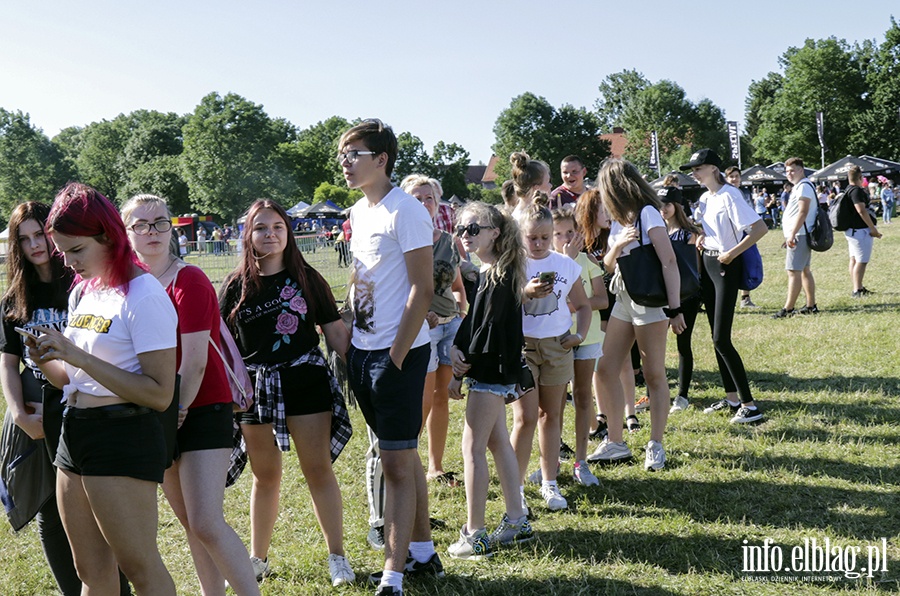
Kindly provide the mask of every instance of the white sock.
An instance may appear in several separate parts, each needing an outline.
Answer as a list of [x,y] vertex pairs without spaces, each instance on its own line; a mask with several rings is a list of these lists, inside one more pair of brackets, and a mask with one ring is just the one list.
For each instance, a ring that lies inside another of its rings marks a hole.
[[410,554],[418,563],[425,563],[436,553],[433,541],[424,541],[422,542],[410,542],[409,547]]
[[557,481],[555,480],[550,481],[545,479],[542,483],[543,486],[557,486]]
[[740,406],[741,404],[741,402],[734,402],[726,398],[726,401],[732,406]]
[[390,586],[399,590],[402,590],[402,585],[404,573],[401,571],[395,571],[384,569],[380,585],[383,586]]

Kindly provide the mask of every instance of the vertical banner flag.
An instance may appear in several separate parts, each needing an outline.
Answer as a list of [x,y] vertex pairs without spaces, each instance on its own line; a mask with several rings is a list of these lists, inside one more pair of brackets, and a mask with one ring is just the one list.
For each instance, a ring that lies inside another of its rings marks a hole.
[[652,130],[651,135],[651,151],[649,161],[649,168],[659,171],[659,153],[657,132]]
[[737,121],[727,121],[727,128],[731,151],[731,159],[739,163],[740,163],[740,142],[738,132]]
[[822,111],[818,111],[816,114],[817,132],[820,145],[823,151],[827,151],[827,147],[824,140],[824,116]]

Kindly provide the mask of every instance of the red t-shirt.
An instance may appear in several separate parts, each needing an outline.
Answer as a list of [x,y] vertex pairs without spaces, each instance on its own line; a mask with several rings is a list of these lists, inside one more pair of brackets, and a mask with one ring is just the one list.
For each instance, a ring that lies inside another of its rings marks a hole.
[[[177,361],[180,369],[182,351],[181,334],[209,331],[214,342],[220,346],[220,316],[217,296],[211,283],[203,271],[198,267],[189,265],[179,270],[175,283],[168,286],[166,291],[173,303],[178,315],[178,328]],[[232,398],[227,376],[221,358],[211,345],[207,344],[207,363],[203,379],[195,399],[189,408],[193,408],[218,403],[230,403]]]

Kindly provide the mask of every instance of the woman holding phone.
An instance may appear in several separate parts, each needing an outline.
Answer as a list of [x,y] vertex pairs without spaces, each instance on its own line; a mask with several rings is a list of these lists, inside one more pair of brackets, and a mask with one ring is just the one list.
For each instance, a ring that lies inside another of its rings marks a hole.
[[128,243],[125,227],[115,207],[99,192],[81,183],[70,183],[57,194],[46,228],[67,266],[74,270],[79,281],[68,301],[68,324],[64,332],[47,325],[34,326],[41,336],[25,340],[31,355],[49,382],[62,390],[66,406],[56,459],[59,506],[78,574],[85,585],[83,593],[109,594],[119,592],[118,564],[140,594],[175,595],[175,585],[163,563],[157,547],[157,485],[162,482],[166,464],[166,443],[157,412],[165,410],[173,400],[176,371],[176,310],[158,282],[142,268]]

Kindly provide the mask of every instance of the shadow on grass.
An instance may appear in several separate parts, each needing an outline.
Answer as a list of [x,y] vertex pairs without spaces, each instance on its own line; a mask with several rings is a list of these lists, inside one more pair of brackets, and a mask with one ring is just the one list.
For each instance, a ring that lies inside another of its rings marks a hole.
[[[861,391],[879,389],[889,396],[900,396],[900,379],[877,376],[855,376],[837,375],[817,377],[802,377],[762,370],[748,370],[747,375],[751,383],[761,389],[772,392],[782,392],[801,391],[805,393],[824,392],[854,393]],[[718,370],[694,370],[693,383],[698,389],[723,392],[721,379]],[[833,405],[840,407],[852,407],[852,404],[830,404],[826,402],[818,402],[814,403],[802,402],[803,406],[818,407]],[[677,368],[666,371],[670,379],[677,378]],[[891,408],[894,416],[900,415],[900,408]]]
[[596,515],[598,507],[603,516],[610,508],[617,509],[616,514],[657,517],[668,515],[667,510],[677,512],[700,524],[723,522],[758,527],[775,526],[794,530],[799,527],[822,530],[857,541],[896,536],[900,531],[900,501],[896,493],[882,490],[846,489],[805,484],[788,485],[748,479],[712,482],[666,478],[663,473],[648,479],[603,479],[599,487],[572,486],[564,492],[571,502],[585,497],[592,505],[589,515]]
[[[551,579],[530,579],[519,577],[487,578],[482,577],[483,566],[491,566],[495,561],[487,562],[460,563],[448,570],[446,577],[438,580],[425,579],[404,581],[404,593],[412,594],[449,595],[467,594],[509,596],[591,596],[599,594],[610,595],[648,595],[673,596],[679,593],[656,586],[641,586],[628,582],[595,576],[603,573],[601,567],[586,569],[582,577],[575,578],[555,577]],[[560,538],[557,532],[547,532],[542,539],[551,542]],[[515,557],[515,551],[496,555],[493,559],[498,562],[506,556]],[[579,534],[577,540],[582,541],[588,537]],[[471,565],[471,572],[467,572],[463,565]],[[580,553],[572,558],[581,558]],[[522,559],[523,565],[528,561]]]

